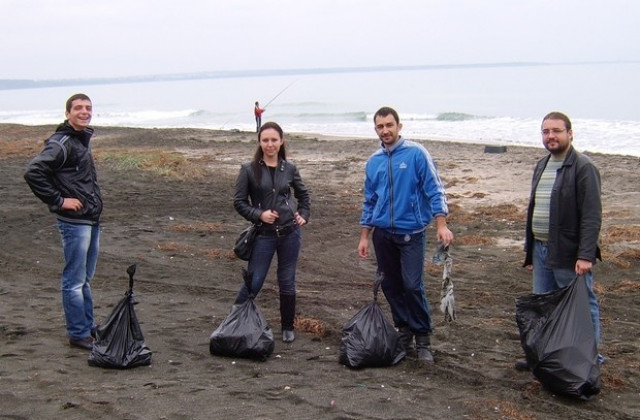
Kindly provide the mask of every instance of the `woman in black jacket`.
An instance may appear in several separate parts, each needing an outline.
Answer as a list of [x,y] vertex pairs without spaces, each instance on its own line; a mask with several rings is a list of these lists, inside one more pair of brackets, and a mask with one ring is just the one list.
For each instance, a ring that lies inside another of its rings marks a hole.
[[[260,127],[258,134],[258,147],[252,161],[242,165],[236,181],[236,189],[234,199],[234,207],[241,216],[258,226],[258,233],[248,265],[248,271],[252,277],[252,294],[257,295],[265,281],[274,253],[278,255],[277,279],[279,288],[282,335],[283,342],[291,342],[295,340],[294,329],[295,305],[296,301],[295,276],[301,244],[301,227],[307,224],[310,214],[310,195],[302,180],[297,167],[286,159],[285,142],[282,128],[274,122],[267,122]],[[248,299],[248,289],[243,285],[236,299],[236,303],[242,303]],[[291,197],[292,190],[295,201]]]

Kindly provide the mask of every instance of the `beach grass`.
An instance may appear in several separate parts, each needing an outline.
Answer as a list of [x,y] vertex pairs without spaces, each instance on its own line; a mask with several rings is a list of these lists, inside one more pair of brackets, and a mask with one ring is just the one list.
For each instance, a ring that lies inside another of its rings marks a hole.
[[190,179],[198,179],[203,178],[206,172],[203,167],[192,162],[183,154],[178,152],[147,150],[117,149],[107,149],[95,153],[96,160],[101,163],[108,165],[118,170],[139,169],[149,171],[155,174],[167,177],[181,180]]

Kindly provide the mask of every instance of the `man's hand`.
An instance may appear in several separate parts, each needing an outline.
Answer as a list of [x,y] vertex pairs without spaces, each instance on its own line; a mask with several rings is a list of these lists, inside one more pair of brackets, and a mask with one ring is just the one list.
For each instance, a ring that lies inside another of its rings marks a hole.
[[591,271],[591,270],[593,266],[592,262],[586,260],[578,259],[575,266],[575,270],[576,274],[581,275],[583,275]]
[[454,237],[453,233],[448,229],[446,222],[446,218],[442,216],[438,216],[436,219],[437,237],[436,237],[438,241],[442,242],[444,246],[448,246],[453,243]]
[[62,211],[63,210],[76,212],[81,210],[83,206],[81,201],[75,198],[63,198],[63,202],[61,206]]
[[369,254],[369,236],[372,229],[366,228],[362,228],[360,240],[358,246],[358,253],[359,257],[363,259],[368,258]]

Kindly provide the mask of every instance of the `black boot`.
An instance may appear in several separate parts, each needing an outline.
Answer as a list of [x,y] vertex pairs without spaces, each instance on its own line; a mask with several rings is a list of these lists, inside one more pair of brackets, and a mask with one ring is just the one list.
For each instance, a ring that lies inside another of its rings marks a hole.
[[428,334],[415,335],[417,357],[419,361],[427,363],[434,363],[434,359],[430,349],[430,338]]
[[520,360],[516,361],[515,366],[514,366],[516,370],[521,371],[528,371],[531,369],[530,368],[526,359],[522,359],[524,360]]
[[296,295],[284,295],[280,294],[280,311],[281,315],[282,337],[283,342],[292,342],[295,340],[294,327],[295,310],[296,300]]
[[405,351],[408,356],[413,350],[413,339],[414,335],[413,334],[408,326],[403,326],[405,327],[400,327],[398,331],[399,335],[398,340],[398,346],[401,351]]

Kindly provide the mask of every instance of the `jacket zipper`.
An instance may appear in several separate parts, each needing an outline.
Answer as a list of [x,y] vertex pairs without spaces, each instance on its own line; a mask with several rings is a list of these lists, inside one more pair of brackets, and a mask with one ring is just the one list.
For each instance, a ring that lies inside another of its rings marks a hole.
[[393,181],[392,162],[391,160],[392,156],[391,151],[387,151],[388,159],[389,186],[390,213],[390,222],[391,230],[394,231],[394,200]]

